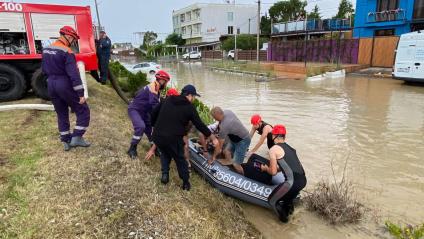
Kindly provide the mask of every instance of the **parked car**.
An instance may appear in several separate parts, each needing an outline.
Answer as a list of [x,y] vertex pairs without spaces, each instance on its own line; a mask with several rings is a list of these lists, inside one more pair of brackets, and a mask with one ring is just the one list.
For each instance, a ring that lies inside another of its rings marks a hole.
[[395,63],[392,74],[394,79],[397,79],[412,82],[424,82],[424,32],[418,31],[401,35],[396,52],[396,56]]
[[182,57],[184,60],[188,60],[189,58],[192,59],[201,59],[201,52],[193,51],[189,53],[187,53],[182,55]]
[[235,55],[234,54],[234,50],[230,50],[228,53],[227,58],[232,59],[234,59]]
[[132,72],[133,73],[141,72],[145,73],[154,74],[161,68],[159,65],[150,63],[151,62],[144,62],[135,65],[128,70]]

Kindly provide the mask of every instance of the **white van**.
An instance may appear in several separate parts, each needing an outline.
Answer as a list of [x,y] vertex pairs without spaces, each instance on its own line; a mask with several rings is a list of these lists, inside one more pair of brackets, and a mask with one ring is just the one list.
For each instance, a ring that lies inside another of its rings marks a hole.
[[412,82],[424,82],[424,32],[418,31],[401,35],[396,52],[395,65],[394,65],[392,74],[394,79],[397,79]]

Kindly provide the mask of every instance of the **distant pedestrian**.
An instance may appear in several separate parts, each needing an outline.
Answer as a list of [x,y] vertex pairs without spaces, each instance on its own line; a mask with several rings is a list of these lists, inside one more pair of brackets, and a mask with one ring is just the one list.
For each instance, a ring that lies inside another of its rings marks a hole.
[[167,184],[169,181],[169,166],[173,158],[177,166],[179,176],[183,181],[182,190],[190,190],[191,186],[189,180],[189,173],[188,164],[185,158],[184,152],[184,146],[185,144],[183,138],[186,133],[189,121],[191,121],[196,128],[206,137],[211,137],[215,146],[219,143],[217,140],[211,133],[207,126],[202,122],[194,105],[192,104],[196,96],[198,96],[196,89],[193,85],[186,85],[182,90],[180,96],[170,96],[158,105],[152,112],[152,121],[154,128],[152,139],[159,149],[160,153],[162,175],[161,180],[162,184]]
[[[90,111],[88,106],[84,97],[84,89],[77,66],[75,56],[70,47],[78,41],[79,37],[77,32],[70,26],[64,26],[60,31],[60,38],[50,46],[43,49],[42,58],[42,71],[48,78],[48,92],[58,117],[58,124],[61,140],[63,142],[65,151],[69,151],[73,147],[87,147],[91,144],[86,141],[82,137],[86,131],[90,121]],[[69,111],[69,106],[76,115],[77,121],[73,133],[70,132]]]
[[100,31],[99,45],[98,50],[98,54],[100,71],[100,75],[101,83],[105,85],[108,77],[108,71],[109,63],[111,55],[111,41],[109,37],[107,36],[105,31]]

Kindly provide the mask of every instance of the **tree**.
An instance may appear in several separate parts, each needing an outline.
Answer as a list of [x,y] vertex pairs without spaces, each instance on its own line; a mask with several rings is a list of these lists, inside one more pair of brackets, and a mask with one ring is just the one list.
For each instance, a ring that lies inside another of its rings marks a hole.
[[166,37],[165,44],[170,45],[176,45],[180,46],[185,44],[185,39],[182,38],[181,35],[180,35],[176,33],[173,33],[171,34]]
[[272,18],[274,22],[284,22],[292,20],[297,20],[307,15],[306,14],[305,8],[307,4],[307,2],[306,1],[298,0],[289,0],[287,1],[280,1],[274,4],[269,10],[270,17]]
[[[239,34],[241,35],[237,35],[237,49],[248,50],[255,50],[256,48],[256,36],[254,36],[246,34]],[[223,49],[227,51],[235,49],[234,48],[234,36],[231,36],[223,42],[222,47]],[[263,43],[268,41],[268,39],[262,38],[260,38],[260,45],[264,44]]]
[[308,14],[308,19],[321,19],[320,13],[319,10],[320,12],[318,5],[315,5],[314,9]]
[[338,12],[336,16],[333,18],[343,19],[347,18],[349,13],[352,14],[354,13],[353,4],[349,1],[351,0],[341,0],[341,1],[339,5]]
[[261,19],[260,26],[261,34],[268,35],[272,34],[271,33],[271,18],[266,15],[264,16],[262,16]]
[[152,31],[147,31],[144,36],[143,41],[143,49],[147,49],[146,50],[151,46],[155,44],[157,37],[158,37],[156,33]]

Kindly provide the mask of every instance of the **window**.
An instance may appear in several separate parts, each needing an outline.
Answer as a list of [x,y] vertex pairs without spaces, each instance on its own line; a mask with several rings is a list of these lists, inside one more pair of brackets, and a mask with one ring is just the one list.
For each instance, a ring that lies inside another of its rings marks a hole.
[[234,13],[232,12],[227,12],[227,20],[231,22],[232,21],[234,20]]
[[415,0],[414,9],[413,18],[416,19],[423,19],[424,17],[424,0]]
[[182,35],[185,35],[186,33],[186,27],[182,27]]
[[187,13],[186,14],[187,21],[191,21],[191,12],[189,12]]
[[377,3],[377,12],[380,12],[390,10],[396,10],[399,6],[399,0],[378,0]]
[[180,17],[180,19],[181,23],[185,22],[185,14],[181,14]]
[[228,26],[228,34],[230,35],[234,34],[233,31],[233,26]]
[[375,30],[375,34],[373,35],[378,36],[391,36],[395,35],[395,30],[393,29],[382,29],[380,30]]

